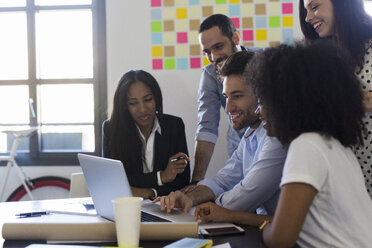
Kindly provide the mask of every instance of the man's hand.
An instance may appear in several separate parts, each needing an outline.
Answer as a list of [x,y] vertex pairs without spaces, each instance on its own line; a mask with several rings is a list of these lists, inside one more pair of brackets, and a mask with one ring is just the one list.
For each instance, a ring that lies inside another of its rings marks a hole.
[[165,196],[157,197],[152,203],[160,202],[162,212],[163,211],[167,210],[167,213],[171,213],[172,209],[177,208],[182,208],[187,214],[193,205],[193,203],[192,199],[185,194],[180,191],[174,191],[176,192],[172,192],[167,196]]
[[194,190],[197,186],[197,182],[191,182],[191,183],[180,190],[181,192],[185,193],[185,194]]
[[[189,158],[186,154],[180,152],[175,155],[169,158],[168,163],[168,164],[165,170],[160,172],[160,174],[161,180],[163,184],[170,182],[171,182],[175,179],[178,174],[183,173],[184,170],[187,165]],[[179,158],[182,157],[181,159],[175,160],[175,159]]]
[[131,186],[132,195],[137,197],[141,197],[145,199],[146,199],[150,198],[154,196],[154,192],[149,188],[140,188]]
[[195,216],[197,221],[202,223],[214,221],[225,222],[231,222],[230,215],[232,211],[228,209],[222,207],[216,204],[211,202],[207,202],[197,206],[195,210]]

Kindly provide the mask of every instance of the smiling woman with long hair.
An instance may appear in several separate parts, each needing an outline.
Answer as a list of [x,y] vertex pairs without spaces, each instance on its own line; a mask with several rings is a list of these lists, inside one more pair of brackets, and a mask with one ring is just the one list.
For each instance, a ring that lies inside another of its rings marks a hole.
[[150,74],[142,70],[131,70],[123,75],[119,82],[114,96],[113,109],[110,119],[104,122],[103,127],[103,156],[109,158],[117,159],[123,162],[134,195],[150,198],[170,193],[172,191],[182,188],[188,184],[190,179],[190,173],[188,153],[185,135],[185,129],[184,124],[181,118],[169,115],[163,113],[162,98],[162,94],[159,86],[155,78]]

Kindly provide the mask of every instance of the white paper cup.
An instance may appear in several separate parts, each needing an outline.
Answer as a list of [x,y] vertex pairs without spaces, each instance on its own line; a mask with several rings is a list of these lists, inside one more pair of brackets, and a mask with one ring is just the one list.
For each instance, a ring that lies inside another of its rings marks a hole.
[[122,198],[117,198],[113,200],[114,209],[115,213],[115,221],[118,246],[123,247],[138,247],[139,243],[140,226],[141,206],[143,198],[139,197],[120,197]]

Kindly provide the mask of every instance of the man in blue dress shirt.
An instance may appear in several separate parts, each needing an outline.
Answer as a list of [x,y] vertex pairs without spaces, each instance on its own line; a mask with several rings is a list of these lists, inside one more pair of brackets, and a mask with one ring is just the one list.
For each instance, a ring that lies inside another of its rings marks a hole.
[[[217,142],[220,117],[220,108],[226,106],[226,101],[222,93],[222,84],[223,78],[219,72],[224,61],[232,54],[238,51],[247,49],[239,45],[240,41],[239,35],[233,23],[229,17],[221,14],[215,14],[205,19],[201,24],[199,30],[199,42],[202,49],[211,63],[203,68],[201,76],[198,94],[198,124],[195,136],[195,161],[191,184],[195,184],[204,178],[206,172],[211,158],[213,154],[215,143]],[[229,119],[229,127],[227,133],[227,144],[228,156],[230,157],[237,147],[246,129],[247,128],[235,129],[231,127],[231,120]]]
[[174,208],[182,208],[187,212],[192,206],[209,201],[214,201],[219,205],[234,210],[273,215],[275,210],[280,191],[279,186],[286,154],[286,150],[276,138],[267,136],[264,125],[255,113],[258,104],[253,88],[244,72],[245,65],[249,62],[254,53],[250,51],[241,51],[229,56],[220,73],[225,77],[223,83],[223,95],[226,100],[226,105],[225,109],[232,121],[232,127],[236,130],[247,128],[237,148],[221,170],[212,178],[208,178],[199,182],[195,189],[186,193],[179,191],[173,192],[166,196],[157,198],[154,202],[160,201],[163,210],[169,212]]

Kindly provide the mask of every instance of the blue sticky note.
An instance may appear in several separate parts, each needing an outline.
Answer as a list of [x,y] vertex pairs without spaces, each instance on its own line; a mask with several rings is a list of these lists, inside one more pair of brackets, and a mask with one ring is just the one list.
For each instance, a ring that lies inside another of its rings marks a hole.
[[189,5],[200,5],[200,0],[189,0]]
[[160,8],[154,8],[152,9],[151,10],[151,20],[161,20],[162,18],[162,12]]
[[152,38],[152,45],[157,45],[162,44],[162,33],[158,32],[153,32],[152,34],[151,32]]
[[255,17],[255,27],[258,28],[266,28],[267,26],[267,20],[266,16],[258,16],[260,17]]
[[229,16],[233,17],[238,16],[240,16],[240,5],[236,4],[231,4],[233,5],[229,5]]
[[186,58],[177,58],[176,63],[176,68],[179,70],[183,70],[188,69],[188,59]]
[[293,44],[293,29],[291,28],[284,28],[282,31],[282,43],[288,44],[290,44],[288,45]]

